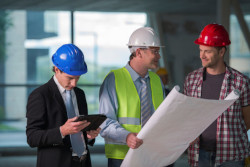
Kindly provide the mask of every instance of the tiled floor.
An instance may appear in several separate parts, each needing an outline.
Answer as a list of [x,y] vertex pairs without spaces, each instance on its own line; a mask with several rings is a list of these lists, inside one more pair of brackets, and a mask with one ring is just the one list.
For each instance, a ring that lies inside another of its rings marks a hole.
[[[20,128],[20,131],[12,132],[0,132],[0,167],[35,167],[36,165],[36,160],[35,149],[32,149],[27,145],[26,138],[24,123],[20,123],[18,124],[14,124],[15,126]],[[99,137],[98,137],[95,144],[94,148],[90,148],[91,153],[92,165],[94,167],[106,167],[107,165],[107,160],[104,154],[104,148],[103,144],[104,144],[103,138]],[[188,155],[184,154],[175,162],[175,167],[188,167],[187,156]],[[250,139],[250,131],[248,131],[248,135]],[[12,125],[13,127],[13,122]]]
[[[0,156],[0,167],[35,167],[36,161],[36,156],[32,155],[33,156]],[[107,160],[104,154],[91,154],[92,164],[93,167],[107,167]],[[186,155],[182,155],[176,162],[174,166],[175,167],[188,167]]]
[[[21,132],[10,133],[8,132],[1,132],[0,135],[0,167],[35,167],[36,165],[36,149],[32,149],[27,145],[25,132],[23,131]],[[96,144],[94,147],[90,148],[91,153],[92,165],[94,167],[107,167],[107,160],[104,154],[104,145],[103,147],[104,142],[102,138],[100,137],[98,138],[97,139]],[[175,167],[184,167],[188,166],[187,161],[187,156],[188,155],[184,154],[175,162]]]
[[[34,156],[12,156],[0,157],[0,167],[35,167],[36,165],[36,156],[32,155]],[[94,154],[91,156],[92,160],[92,166],[95,167],[106,167],[107,161],[107,160],[103,154]]]

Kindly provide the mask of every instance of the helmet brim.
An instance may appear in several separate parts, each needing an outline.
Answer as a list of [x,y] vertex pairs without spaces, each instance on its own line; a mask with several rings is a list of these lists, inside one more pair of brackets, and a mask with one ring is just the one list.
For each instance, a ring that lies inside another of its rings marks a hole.
[[60,68],[62,67],[57,66],[53,60],[52,58],[52,60],[53,64],[60,70],[65,73],[69,75],[75,76],[79,76],[84,74],[88,72],[87,66],[85,62],[84,64],[86,68],[82,69],[84,70],[76,71],[67,70]]
[[128,47],[140,47],[138,48],[142,47],[141,48],[154,47],[166,47],[164,46],[151,46],[153,45],[147,46],[137,45],[133,45],[127,44]]
[[209,44],[201,42],[197,39],[193,42],[196,43],[194,44],[207,46],[214,47],[223,47],[231,44],[231,42],[222,44],[223,45]]

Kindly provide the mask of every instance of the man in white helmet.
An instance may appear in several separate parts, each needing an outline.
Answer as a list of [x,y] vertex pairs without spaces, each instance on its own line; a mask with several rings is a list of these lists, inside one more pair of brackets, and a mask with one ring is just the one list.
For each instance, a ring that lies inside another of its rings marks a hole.
[[129,148],[136,149],[142,145],[143,141],[137,137],[137,134],[145,124],[147,121],[163,100],[165,96],[163,85],[158,75],[147,70],[152,69],[157,69],[160,56],[160,44],[159,39],[152,28],[148,27],[144,27],[138,29],[132,33],[128,44],[131,54],[130,59],[126,66],[120,69],[113,70],[108,74],[103,83],[100,90],[100,102],[99,113],[107,115],[107,120],[101,125],[101,135],[105,140],[105,153],[108,160],[108,167],[120,167],[121,164]]

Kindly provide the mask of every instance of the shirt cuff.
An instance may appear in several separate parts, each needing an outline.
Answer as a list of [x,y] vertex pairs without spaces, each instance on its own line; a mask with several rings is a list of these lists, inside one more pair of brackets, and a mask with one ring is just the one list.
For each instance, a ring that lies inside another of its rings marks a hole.
[[65,137],[65,136],[62,135],[61,131],[61,127],[60,125],[59,129],[62,139],[66,138]]
[[127,143],[126,140],[129,133],[132,133],[130,132],[125,130],[124,133],[121,134],[121,138],[124,143]]

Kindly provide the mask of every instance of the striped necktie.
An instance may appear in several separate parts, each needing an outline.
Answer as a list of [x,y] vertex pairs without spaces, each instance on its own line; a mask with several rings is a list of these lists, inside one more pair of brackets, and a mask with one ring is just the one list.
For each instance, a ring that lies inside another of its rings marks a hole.
[[[70,137],[71,143],[73,150],[73,152],[77,154],[78,158],[79,156],[80,158],[83,153],[85,149],[83,136],[82,132],[79,132],[75,134],[71,134]],[[76,116],[73,105],[72,99],[71,92],[70,90],[66,90],[66,100],[65,102],[67,113],[68,118],[72,118]]]
[[140,100],[141,102],[141,126],[143,127],[151,116],[151,110],[149,98],[147,86],[146,82],[146,78],[141,78],[142,85],[141,90]]

